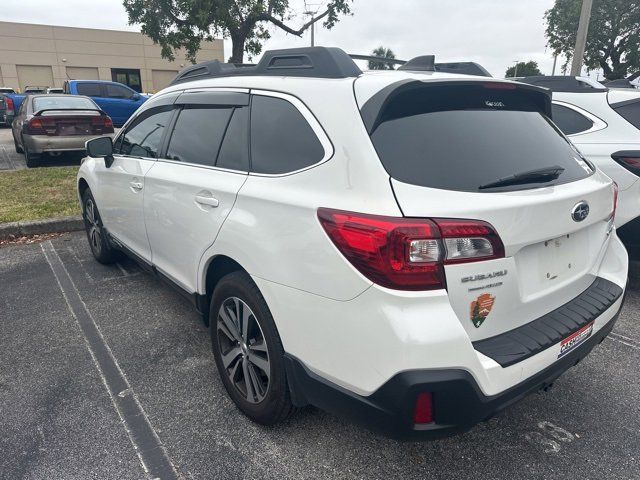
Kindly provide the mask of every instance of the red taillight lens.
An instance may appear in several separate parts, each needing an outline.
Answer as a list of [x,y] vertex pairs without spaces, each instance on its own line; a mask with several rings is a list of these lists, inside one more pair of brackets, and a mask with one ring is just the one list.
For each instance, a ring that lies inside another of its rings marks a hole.
[[113,123],[110,117],[102,115],[97,117],[93,117],[91,121],[94,132],[101,133],[113,133]]
[[8,97],[5,98],[5,103],[7,112],[15,110],[14,109],[14,103],[12,99]]
[[[395,289],[410,290],[427,290],[444,288],[444,272],[440,260],[442,255],[437,226],[432,221],[370,215],[319,208],[318,215],[320,222],[334,244],[353,266],[369,279],[382,286]],[[410,257],[414,260],[418,259],[422,261],[410,261]],[[424,244],[416,244],[417,240]]]
[[27,133],[34,135],[46,135],[43,124],[42,119],[38,117],[34,117],[28,122],[27,127]]
[[413,419],[415,424],[428,424],[434,422],[433,407],[433,397],[431,392],[423,392],[418,395],[416,401],[414,411]]
[[446,288],[444,265],[450,263],[460,263],[504,257],[504,246],[490,224],[477,221],[438,219],[415,219],[379,216],[319,208],[318,213],[320,223],[338,249],[356,269],[373,282],[384,287],[403,290],[430,290]]
[[640,151],[620,151],[612,154],[612,158],[620,165],[632,173],[636,175],[640,176]]

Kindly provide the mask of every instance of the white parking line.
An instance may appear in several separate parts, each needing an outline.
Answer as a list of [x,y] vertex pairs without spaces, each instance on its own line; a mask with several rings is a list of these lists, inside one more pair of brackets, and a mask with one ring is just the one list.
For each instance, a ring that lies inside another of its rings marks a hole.
[[622,336],[613,332],[611,332],[607,338],[606,336],[607,339],[620,343],[640,351],[640,345],[634,340],[627,337]]
[[70,312],[75,319],[84,337],[89,353],[125,429],[144,470],[151,478],[160,478],[164,480],[171,480],[179,478],[174,466],[143,408],[81,296],[62,260],[50,240],[40,245],[43,253],[55,277]]

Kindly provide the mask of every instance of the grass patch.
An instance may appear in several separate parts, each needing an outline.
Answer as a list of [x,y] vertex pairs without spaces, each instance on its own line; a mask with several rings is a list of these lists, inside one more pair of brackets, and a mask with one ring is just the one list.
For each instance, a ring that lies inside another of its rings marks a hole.
[[81,214],[76,194],[76,175],[79,167],[48,167],[40,168],[0,172],[0,223],[68,216]]

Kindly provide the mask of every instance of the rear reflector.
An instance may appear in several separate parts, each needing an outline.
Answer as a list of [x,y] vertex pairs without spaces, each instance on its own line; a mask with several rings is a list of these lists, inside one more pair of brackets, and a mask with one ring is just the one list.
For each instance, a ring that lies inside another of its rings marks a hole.
[[433,400],[431,392],[423,392],[418,395],[416,400],[413,417],[414,424],[428,424],[434,422],[433,407]]
[[444,264],[472,262],[504,257],[503,244],[491,225],[484,222],[472,220],[418,219],[380,216],[319,208],[318,218],[325,231],[338,249],[357,270],[374,283],[388,288],[413,291],[442,289],[446,288]]

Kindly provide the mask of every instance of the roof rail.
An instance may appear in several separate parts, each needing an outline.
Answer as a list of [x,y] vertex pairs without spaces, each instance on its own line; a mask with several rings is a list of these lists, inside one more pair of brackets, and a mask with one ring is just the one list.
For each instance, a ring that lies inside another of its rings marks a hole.
[[597,81],[585,77],[571,76],[542,76],[534,76],[524,77],[518,80],[520,82],[547,88],[555,92],[580,93],[600,93],[608,90],[606,87]]
[[200,79],[233,76],[283,76],[329,78],[346,78],[359,76],[362,72],[349,56],[342,49],[330,47],[307,47],[299,48],[266,51],[257,65],[238,65],[220,62],[216,60],[201,63],[187,67],[178,73],[170,85]]
[[474,62],[457,62],[435,63],[435,59],[433,55],[421,56],[408,61],[383,57],[354,54],[350,54],[351,59],[383,63],[394,65],[401,65],[398,70],[427,71],[433,71],[466,75],[470,75],[492,77],[492,75],[483,67],[479,64]]

